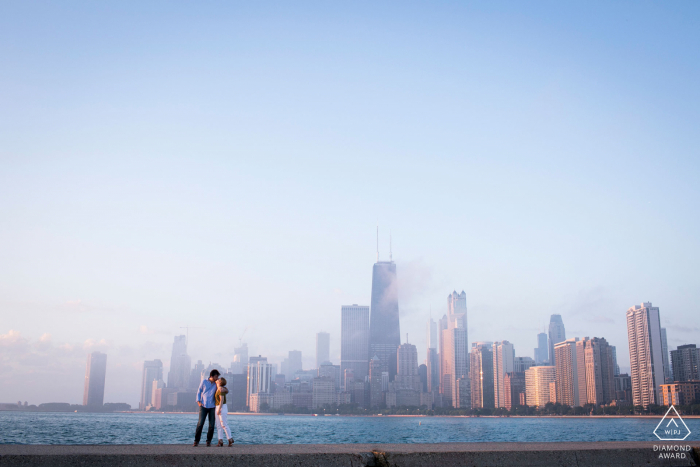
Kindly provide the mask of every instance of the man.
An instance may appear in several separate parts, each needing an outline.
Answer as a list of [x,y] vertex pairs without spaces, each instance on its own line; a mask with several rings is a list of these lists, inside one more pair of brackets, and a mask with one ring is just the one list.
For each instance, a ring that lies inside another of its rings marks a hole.
[[215,396],[217,389],[216,382],[220,374],[218,370],[213,368],[208,379],[202,381],[197,391],[196,400],[200,408],[199,418],[196,430],[194,444],[192,445],[196,448],[199,444],[205,420],[208,417],[208,426],[206,446],[211,446],[211,442],[214,434],[215,420]]

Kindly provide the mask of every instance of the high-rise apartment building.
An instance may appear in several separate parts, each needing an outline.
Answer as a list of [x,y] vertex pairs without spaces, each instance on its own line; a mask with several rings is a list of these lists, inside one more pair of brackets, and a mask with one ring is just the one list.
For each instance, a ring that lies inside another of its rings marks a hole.
[[513,345],[507,341],[500,341],[493,344],[493,368],[494,390],[494,401],[496,407],[506,407],[505,380],[504,380],[506,373],[512,373],[514,370],[514,362],[515,358]]
[[696,348],[695,344],[679,345],[676,350],[671,351],[671,355],[673,372],[673,378],[674,382],[696,381],[700,381],[700,349]]
[[330,362],[330,334],[326,332],[320,332],[316,334],[316,369],[320,368],[321,364],[328,362]]
[[378,357],[384,371],[388,371],[391,382],[397,373],[396,362],[396,353],[400,343],[399,311],[398,300],[398,289],[395,263],[391,259],[387,262],[376,262],[373,267],[370,318],[370,357]]
[[566,338],[565,328],[560,314],[552,314],[550,318],[549,331],[549,363],[552,367],[556,364],[554,352],[554,345],[567,339]]
[[440,367],[441,377],[440,381],[444,404],[455,407],[459,398],[462,404],[466,403],[466,397],[458,397],[458,387],[455,383],[457,379],[469,380],[469,357],[468,336],[467,315],[466,294],[463,290],[460,294],[454,291],[447,297],[448,312],[440,321],[441,334],[440,339]]
[[546,364],[549,360],[548,345],[548,337],[546,333],[542,332],[537,335],[537,346],[534,350],[534,356],[535,364],[540,365]]
[[163,366],[161,360],[158,359],[150,361],[144,361],[142,373],[142,380],[141,397],[139,405],[139,410],[145,410],[148,406],[152,405],[152,385],[153,381],[158,381],[163,379]]
[[505,399],[505,408],[510,411],[515,406],[521,405],[521,397],[524,403],[525,397],[525,372],[512,372],[506,374],[504,377]]
[[664,383],[665,377],[662,352],[661,331],[659,311],[659,307],[653,307],[651,302],[645,302],[640,305],[635,305],[627,310],[626,316],[629,346],[632,387],[633,404],[646,407],[651,404],[661,404],[660,385]]
[[333,404],[336,402],[336,394],[334,381],[330,378],[326,377],[318,377],[313,379],[312,390],[312,408],[318,408]]
[[175,336],[172,350],[170,364],[170,369],[168,375],[167,387],[171,388],[184,390],[188,388],[190,379],[191,360],[187,353],[187,338],[185,335]]
[[586,338],[576,342],[577,350],[577,362],[579,393],[580,405],[588,404],[601,405],[607,404],[615,400],[615,387],[612,351],[604,338]]
[[251,406],[251,396],[254,394],[272,394],[274,390],[274,375],[273,366],[267,362],[267,358],[258,356],[250,358],[250,362],[248,366],[247,391],[247,396],[246,405]]
[[661,335],[662,353],[663,362],[664,368],[664,374],[665,382],[669,383],[673,382],[673,374],[670,362],[669,355],[669,351],[667,341],[667,335],[666,328],[660,328]]
[[101,407],[104,402],[104,397],[106,370],[106,365],[107,355],[101,352],[96,351],[88,355],[85,379],[84,390],[83,405],[91,407]]
[[488,342],[474,342],[470,354],[470,372],[471,408],[494,408],[495,404],[494,395],[494,376],[493,372],[494,368],[493,358],[492,343]]
[[551,383],[556,383],[556,368],[553,366],[534,366],[525,371],[526,405],[533,407],[543,407],[552,400],[551,387]]
[[561,342],[557,343],[554,347],[556,375],[556,401],[564,405],[573,406],[582,406],[579,390],[579,374],[577,352],[577,346],[578,338],[571,338]]
[[341,374],[345,374],[346,370],[352,370],[353,381],[364,382],[369,373],[369,361],[370,357],[369,352],[369,307],[355,304],[348,306],[341,306]]

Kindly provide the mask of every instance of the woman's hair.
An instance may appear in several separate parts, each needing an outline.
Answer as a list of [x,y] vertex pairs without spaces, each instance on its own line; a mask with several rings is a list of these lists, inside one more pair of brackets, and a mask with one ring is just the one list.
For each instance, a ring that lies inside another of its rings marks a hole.
[[219,379],[221,387],[222,386],[226,386],[227,382],[225,378],[224,379],[223,377]]

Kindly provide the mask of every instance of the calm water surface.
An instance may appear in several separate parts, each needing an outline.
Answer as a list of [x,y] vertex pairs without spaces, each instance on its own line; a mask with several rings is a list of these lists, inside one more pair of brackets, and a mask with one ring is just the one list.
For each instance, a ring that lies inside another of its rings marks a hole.
[[[653,432],[661,417],[650,419],[521,418],[382,417],[337,417],[229,415],[229,421],[236,443],[259,444],[406,443],[469,442],[618,441],[656,441]],[[0,412],[0,444],[179,444],[192,442],[197,419],[195,414],[126,414],[42,413]],[[700,440],[700,419],[690,419],[685,421],[692,432],[688,440]]]

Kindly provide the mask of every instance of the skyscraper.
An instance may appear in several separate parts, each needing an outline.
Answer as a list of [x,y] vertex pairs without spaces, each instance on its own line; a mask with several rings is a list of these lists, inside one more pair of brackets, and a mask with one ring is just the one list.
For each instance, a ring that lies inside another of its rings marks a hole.
[[163,366],[161,360],[158,359],[150,361],[144,361],[142,375],[142,379],[141,398],[139,406],[139,410],[145,410],[147,406],[152,405],[152,385],[153,381],[158,381],[163,379]]
[[510,373],[514,372],[514,348],[512,344],[507,341],[502,341],[493,343],[493,367],[494,389],[494,397],[495,407],[506,407],[506,391],[504,379],[506,373]]
[[612,352],[613,360],[614,375],[616,376],[620,374],[620,369],[618,364],[617,361],[616,346],[610,346],[611,352]]
[[464,314],[463,318],[466,322],[467,305],[466,298],[466,294],[464,290],[459,294],[455,291],[447,296],[448,315],[455,315]]
[[369,329],[369,307],[355,304],[341,307],[341,374],[346,375],[345,370],[352,370],[353,381],[357,381],[364,382],[369,373]]
[[427,347],[430,349],[438,349],[438,340],[437,325],[435,321],[430,317],[427,324]]
[[470,356],[470,372],[471,408],[494,408],[495,404],[494,395],[494,378],[493,371],[494,367],[493,358],[492,343],[488,342],[476,342],[472,344]]
[[392,382],[397,372],[396,363],[396,353],[400,343],[398,295],[396,275],[396,265],[391,259],[387,262],[378,262],[374,264],[373,269],[371,301],[369,353],[370,358],[378,357],[384,371],[388,371],[390,380]]
[[[188,387],[189,387],[189,390],[196,391],[199,387],[203,378],[203,374],[205,367],[202,360],[198,360],[190,372]],[[245,370],[247,373],[247,368]]]
[[438,338],[437,325],[435,321],[430,317],[427,323],[427,353],[426,357],[427,385],[427,392],[438,392],[440,375],[439,371]]
[[187,389],[190,378],[191,360],[187,353],[187,338],[184,334],[174,338],[167,384],[168,388],[181,389]]
[[406,343],[399,346],[397,353],[397,374],[394,383],[394,388],[398,390],[406,389],[421,392],[421,386],[420,377],[418,373],[417,348],[412,344]]
[[107,355],[97,351],[88,355],[85,379],[83,405],[93,407],[101,407],[104,402],[104,397],[106,370],[106,363]]
[[230,370],[231,374],[242,374],[247,372],[248,358],[248,348],[247,343],[243,343],[238,347],[234,347],[234,354],[233,359]]
[[661,404],[662,400],[660,386],[665,381],[662,351],[661,332],[659,308],[652,306],[650,301],[629,308],[626,313],[627,328],[629,345],[633,404],[646,407],[650,404]]
[[534,350],[534,359],[536,364],[540,365],[548,363],[549,359],[548,348],[548,337],[546,333],[542,332],[537,335],[537,342],[538,346]]
[[562,342],[555,344],[554,349],[556,364],[556,402],[573,407],[584,405],[580,402],[579,385],[579,376],[577,352],[577,346],[578,338],[571,338]]
[[529,368],[535,365],[535,361],[530,357],[515,357],[514,362],[514,372],[519,373],[523,373]]
[[549,345],[548,349],[549,359],[549,363],[552,367],[556,364],[554,352],[554,345],[565,340],[566,341],[565,328],[560,314],[552,314],[550,318],[549,331]]
[[[455,290],[447,297],[448,312],[440,321],[441,334],[440,339],[440,365],[441,377],[440,381],[444,404],[456,407],[457,401],[461,400],[463,404],[467,402],[465,397],[459,398],[457,393],[459,389],[456,383],[456,379],[469,379],[469,354],[468,339],[466,295],[464,291],[459,294]],[[464,383],[462,389],[463,393],[465,389]]]
[[660,328],[661,336],[662,350],[662,354],[664,369],[664,374],[665,382],[668,383],[673,382],[673,374],[670,363],[669,358],[669,353],[667,341],[667,337],[666,328]]
[[673,368],[673,382],[700,381],[700,349],[696,348],[695,344],[679,345],[676,350],[671,351],[672,364]]
[[427,367],[427,392],[436,393],[439,391],[439,380],[440,376],[439,371],[439,357],[437,349],[432,348],[428,348],[427,351],[426,365]]
[[320,332],[316,334],[316,369],[320,368],[321,364],[325,363],[330,361],[330,334],[326,332]]
[[297,350],[291,350],[288,354],[287,370],[289,374],[287,375],[291,381],[294,377],[297,371],[301,371],[303,369],[302,364],[302,352]]

